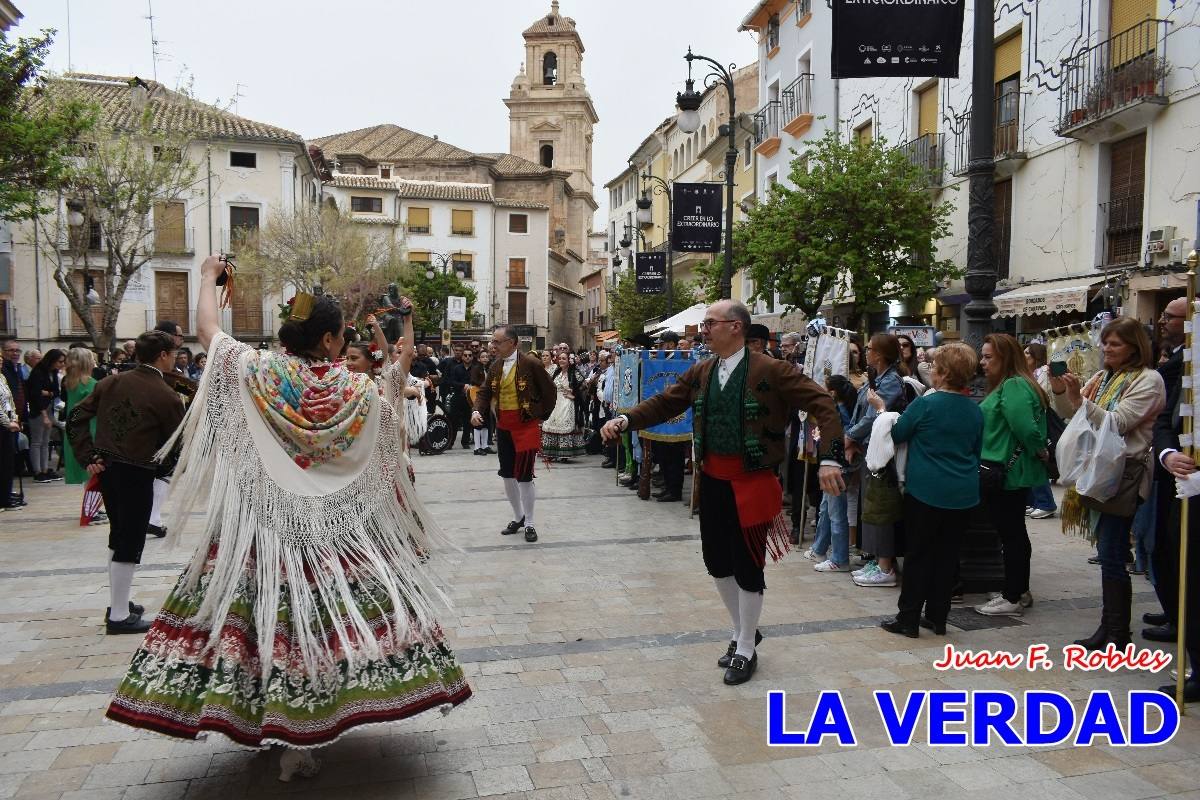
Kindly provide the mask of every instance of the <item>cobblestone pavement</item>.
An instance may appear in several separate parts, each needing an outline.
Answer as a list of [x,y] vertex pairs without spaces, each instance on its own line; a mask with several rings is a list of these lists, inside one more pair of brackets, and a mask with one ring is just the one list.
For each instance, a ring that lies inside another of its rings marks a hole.
[[[1167,678],[1138,673],[1028,672],[939,673],[930,666],[948,640],[964,648],[1023,649],[1034,641],[1057,647],[1095,628],[1099,569],[1087,564],[1088,544],[1060,535],[1057,520],[1032,523],[1034,606],[1019,620],[983,618],[968,609],[955,609],[949,638],[905,639],[877,629],[878,617],[895,611],[896,589],[854,587],[846,574],[818,574],[796,553],[769,569],[759,673],[743,687],[725,687],[714,663],[727,641],[726,613],[700,561],[697,524],[679,504],[641,503],[592,458],[570,465],[539,466],[538,526],[542,541],[531,545],[498,536],[509,515],[494,462],[458,449],[444,456],[417,459],[418,486],[436,516],[464,551],[441,569],[456,606],[444,626],[475,687],[475,698],[446,716],[434,712],[406,722],[357,730],[322,752],[326,767],[316,779],[283,785],[275,779],[278,754],[244,750],[217,736],[201,742],[174,741],[104,721],[107,698],[137,645],[136,638],[102,636],[99,622],[107,597],[104,529],[77,527],[80,487],[26,485],[31,505],[0,517],[0,798],[144,799],[273,797],[454,799],[487,796],[557,799],[738,797],[765,800],[871,797],[1131,800],[1175,794],[1200,798],[1200,725],[1189,715],[1172,744],[1152,748],[887,747],[871,690],[1056,688],[1081,701],[1094,689],[1152,688]],[[819,690],[841,689],[859,740],[857,748],[767,748],[767,689],[788,689],[789,728],[804,727]],[[151,539],[133,595],[156,610],[186,557]],[[1150,584],[1135,576],[1135,616],[1154,607]]]

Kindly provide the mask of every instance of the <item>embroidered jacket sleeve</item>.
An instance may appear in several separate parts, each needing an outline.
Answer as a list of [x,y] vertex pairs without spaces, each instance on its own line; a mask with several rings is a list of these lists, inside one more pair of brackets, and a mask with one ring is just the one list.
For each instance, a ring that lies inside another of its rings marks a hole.
[[490,365],[488,372],[483,383],[480,387],[475,399],[474,408],[480,415],[486,418],[492,401],[493,395],[492,382],[502,374],[503,366],[503,362],[499,361]]
[[672,419],[683,413],[692,403],[701,385],[701,365],[697,363],[686,370],[676,381],[662,392],[640,403],[625,414],[629,430],[638,430],[650,427]]

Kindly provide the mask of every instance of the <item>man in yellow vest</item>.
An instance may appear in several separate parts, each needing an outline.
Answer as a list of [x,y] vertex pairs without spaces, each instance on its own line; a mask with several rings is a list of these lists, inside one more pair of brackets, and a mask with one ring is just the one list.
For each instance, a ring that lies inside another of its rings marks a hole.
[[556,391],[549,374],[538,359],[519,351],[517,334],[514,326],[500,326],[494,330],[491,342],[495,349],[495,356],[484,384],[479,389],[471,419],[472,426],[483,426],[486,410],[492,405],[497,421],[497,448],[500,467],[498,473],[504,481],[505,492],[513,511],[513,519],[501,533],[509,536],[524,531],[526,542],[536,542],[538,537],[534,522],[535,488],[534,483],[534,465],[541,442],[541,422],[549,418],[556,404]]

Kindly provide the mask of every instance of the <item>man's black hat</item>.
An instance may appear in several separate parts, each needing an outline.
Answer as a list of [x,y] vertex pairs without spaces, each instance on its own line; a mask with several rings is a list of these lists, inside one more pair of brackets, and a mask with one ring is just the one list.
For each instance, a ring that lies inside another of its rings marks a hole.
[[659,342],[669,342],[678,343],[680,340],[680,336],[676,332],[668,330],[659,335]]
[[752,324],[749,327],[746,339],[758,339],[769,343],[770,337],[770,332],[766,325],[760,324]]

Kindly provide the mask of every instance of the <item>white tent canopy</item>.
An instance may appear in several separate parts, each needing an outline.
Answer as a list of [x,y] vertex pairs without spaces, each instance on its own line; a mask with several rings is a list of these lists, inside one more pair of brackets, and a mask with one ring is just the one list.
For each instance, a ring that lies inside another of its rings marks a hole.
[[698,327],[704,318],[708,303],[697,303],[667,319],[645,325],[644,333],[656,333],[668,330],[683,334],[688,326]]

